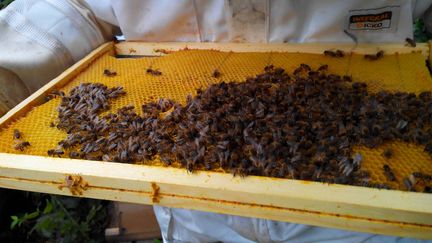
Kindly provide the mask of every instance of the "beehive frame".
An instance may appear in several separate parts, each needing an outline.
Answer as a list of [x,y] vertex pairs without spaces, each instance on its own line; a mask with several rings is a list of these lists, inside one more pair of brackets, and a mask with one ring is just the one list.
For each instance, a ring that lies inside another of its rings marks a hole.
[[[184,169],[80,160],[0,153],[0,187],[55,194],[68,195],[78,194],[63,186],[67,176],[79,176],[83,185],[77,196],[145,204],[150,204],[261,218],[382,234],[404,236],[427,239],[432,239],[432,195],[419,193],[385,190],[284,179],[279,179],[251,176],[244,178],[234,177],[230,174],[202,171],[191,174]],[[124,42],[119,44],[107,43],[101,46],[29,97],[0,119],[0,129],[24,115],[33,107],[42,103],[46,94],[63,86],[100,56],[108,52],[124,55],[161,55],[160,50],[171,51],[187,48],[196,49],[214,49],[228,51],[246,52],[250,51],[259,52],[284,51],[289,52],[322,53],[323,50],[335,47],[348,51],[352,49],[353,45],[280,44],[227,44],[205,43],[146,43]],[[379,45],[386,53],[420,51],[428,60],[430,55],[430,44],[421,44],[414,49],[399,45]],[[359,45],[355,49],[357,53],[371,53],[377,50],[378,45]]]

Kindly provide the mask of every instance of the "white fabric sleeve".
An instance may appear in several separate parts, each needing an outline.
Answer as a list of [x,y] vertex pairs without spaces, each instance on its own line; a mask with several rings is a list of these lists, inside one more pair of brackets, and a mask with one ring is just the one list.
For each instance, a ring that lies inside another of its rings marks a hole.
[[[69,1],[45,0],[16,0],[0,12],[0,34],[0,66],[9,70],[17,75],[22,82],[19,86],[12,83],[12,79],[3,85],[9,89],[17,89],[21,87],[27,91],[27,95],[35,91],[104,42],[105,38],[95,18],[84,2],[79,0]],[[10,101],[8,107],[16,105],[17,101],[12,96],[14,92],[5,92],[0,88],[0,101],[5,100]]]
[[17,104],[31,94],[23,82],[16,74],[9,70],[0,66],[0,117]]
[[247,243],[254,242],[323,242],[327,243],[364,242],[376,243],[405,242],[432,242],[413,239],[364,233],[342,230],[298,224],[276,221],[205,212],[193,210],[170,208],[158,206],[154,206],[154,210],[159,224],[161,228],[162,235],[164,242],[243,242]]

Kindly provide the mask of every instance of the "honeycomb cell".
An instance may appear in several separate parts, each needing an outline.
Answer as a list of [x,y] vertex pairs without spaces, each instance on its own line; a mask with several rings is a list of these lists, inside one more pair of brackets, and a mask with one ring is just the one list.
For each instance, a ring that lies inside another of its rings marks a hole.
[[[318,54],[284,53],[245,53],[223,52],[211,50],[183,50],[161,57],[151,57],[123,59],[118,59],[107,54],[101,56],[64,87],[63,91],[67,92],[79,84],[85,82],[103,83],[109,87],[122,86],[128,94],[112,101],[112,111],[126,105],[134,105],[138,113],[141,113],[141,104],[161,98],[170,98],[181,103],[185,103],[187,94],[195,94],[197,88],[204,88],[213,83],[222,82],[241,81],[248,77],[260,73],[266,65],[271,64],[277,67],[283,67],[290,73],[303,62],[315,69],[324,64],[329,64],[329,72],[341,75],[351,75],[354,81],[363,81],[369,84],[369,91],[376,92],[383,89],[394,91],[404,91],[417,93],[427,90],[432,90],[432,81],[425,64],[424,57],[419,53],[386,55],[382,59],[375,61],[365,60],[362,55],[351,54],[343,58],[333,58]],[[66,134],[54,127],[50,127],[51,122],[57,123],[57,113],[56,109],[59,103],[59,97],[32,109],[20,119],[14,122],[0,132],[0,152],[37,155],[47,156],[47,150],[57,147],[57,142],[65,138]],[[424,148],[403,142],[397,141],[372,149],[357,146],[354,151],[363,154],[362,169],[369,171],[371,181],[375,183],[384,183],[404,191],[403,178],[416,171],[432,174],[432,160],[430,156],[423,152]],[[32,144],[22,152],[13,149],[13,129],[19,129],[23,134],[23,138]],[[389,182],[384,173],[383,164],[389,165],[396,177],[396,182]],[[162,76],[153,76],[146,73],[148,67],[161,70]],[[388,148],[393,151],[393,155],[389,160],[382,156],[383,151]],[[118,75],[111,77],[103,76],[104,69],[115,71]],[[217,68],[221,74],[220,78],[212,78],[212,73]],[[150,164],[161,165],[161,161],[157,158]],[[224,172],[220,168],[215,171]]]

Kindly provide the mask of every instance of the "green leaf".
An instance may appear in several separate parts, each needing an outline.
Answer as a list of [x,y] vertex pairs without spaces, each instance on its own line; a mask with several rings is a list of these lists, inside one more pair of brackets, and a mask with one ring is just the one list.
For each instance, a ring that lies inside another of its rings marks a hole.
[[90,222],[94,217],[99,210],[100,210],[102,206],[100,205],[96,206],[98,207],[92,206],[92,207],[86,218],[86,222],[89,223],[90,223]]
[[55,233],[57,225],[54,221],[52,217],[51,216],[53,215],[44,215],[37,220],[37,222],[31,231],[32,232],[35,230],[41,234],[45,237],[50,238]]
[[39,216],[39,211],[36,211],[27,215],[26,213],[26,219],[28,220],[36,218]]
[[44,214],[48,214],[52,212],[53,208],[53,204],[48,200],[46,200],[46,205],[43,211]]
[[66,220],[64,221],[63,221],[60,227],[60,231],[61,235],[65,235],[70,234],[75,230],[77,230],[77,228],[71,220]]
[[12,221],[10,227],[12,229],[14,229],[19,222],[19,218],[16,216],[11,216]]
[[416,19],[413,25],[414,33],[414,40],[417,42],[427,42],[430,38],[430,37],[426,30],[423,20],[420,18],[418,19]]
[[4,8],[14,1],[15,0],[4,0],[2,1],[0,0],[0,9]]
[[153,243],[160,243],[162,242],[158,239],[153,239]]

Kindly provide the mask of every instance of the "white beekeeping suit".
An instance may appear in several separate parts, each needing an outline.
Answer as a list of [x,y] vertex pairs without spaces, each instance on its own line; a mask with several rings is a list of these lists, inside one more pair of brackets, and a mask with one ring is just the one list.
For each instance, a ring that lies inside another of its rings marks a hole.
[[[171,41],[188,42],[353,42],[352,38],[346,34],[344,30],[356,37],[359,42],[403,42],[407,37],[412,38],[412,19],[432,12],[430,8],[431,0],[420,1],[386,0],[271,0],[264,1],[256,0],[122,0],[102,1],[98,0],[17,0],[0,12],[0,116],[2,114],[104,42],[111,39],[114,34],[122,33],[126,39],[153,42]],[[155,207],[155,211],[165,242],[212,242],[216,241],[231,242],[283,242],[287,241],[300,242],[375,242],[414,241],[406,239],[273,221],[179,209]],[[430,14],[424,16],[426,27],[432,26]]]
[[111,40],[114,33],[123,33],[127,40],[153,41],[210,42],[349,42],[353,41],[343,30],[350,32],[361,42],[402,42],[408,37],[412,37],[412,16],[421,16],[429,7],[431,0],[420,1],[388,0],[352,0],[348,1],[338,0],[266,0],[194,0],[113,0],[109,1],[91,0],[17,0],[0,12],[0,75],[0,112],[0,116],[14,106],[21,100],[45,84],[106,40]]

